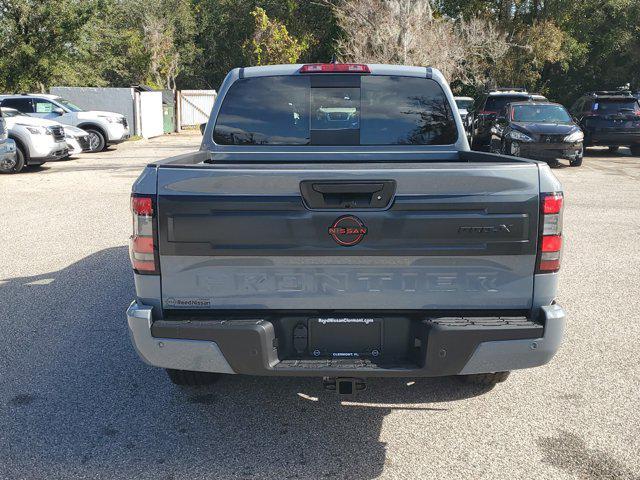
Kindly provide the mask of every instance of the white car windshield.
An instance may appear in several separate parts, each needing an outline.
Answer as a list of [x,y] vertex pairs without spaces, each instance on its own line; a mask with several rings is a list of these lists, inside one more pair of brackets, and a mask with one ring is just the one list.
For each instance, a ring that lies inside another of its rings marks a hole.
[[67,100],[63,98],[56,98],[56,102],[57,102],[62,105],[67,109],[72,112],[80,112],[84,110]]

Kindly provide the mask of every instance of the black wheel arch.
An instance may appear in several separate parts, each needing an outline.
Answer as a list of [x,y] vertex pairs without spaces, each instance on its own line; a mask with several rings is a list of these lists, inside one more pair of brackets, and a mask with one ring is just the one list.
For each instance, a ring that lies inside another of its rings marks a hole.
[[77,128],[84,129],[91,129],[96,130],[100,132],[104,138],[105,142],[105,144],[109,144],[109,140],[108,135],[104,128],[94,123],[87,122],[89,123],[83,123],[78,125]]
[[8,138],[13,139],[16,144],[17,148],[20,148],[22,152],[23,152],[25,165],[27,164],[30,159],[30,156],[29,151],[24,142],[21,140],[16,136],[10,133],[9,132]]

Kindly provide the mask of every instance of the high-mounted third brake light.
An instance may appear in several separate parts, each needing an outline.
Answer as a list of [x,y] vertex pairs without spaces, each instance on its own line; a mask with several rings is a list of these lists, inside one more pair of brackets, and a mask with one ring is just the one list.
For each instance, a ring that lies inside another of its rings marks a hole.
[[550,273],[557,272],[560,267],[560,263],[562,244],[562,219],[563,195],[560,191],[555,193],[542,194],[540,202],[540,217],[541,233],[538,244],[538,260],[536,273]]
[[159,274],[159,266],[156,243],[156,229],[153,200],[151,196],[146,196],[134,194],[131,198],[131,207],[133,218],[133,232],[130,242],[130,256],[133,268],[139,274]]
[[305,64],[300,69],[300,73],[360,73],[358,74],[366,73],[370,73],[369,67],[365,64],[332,63],[327,63],[325,64]]

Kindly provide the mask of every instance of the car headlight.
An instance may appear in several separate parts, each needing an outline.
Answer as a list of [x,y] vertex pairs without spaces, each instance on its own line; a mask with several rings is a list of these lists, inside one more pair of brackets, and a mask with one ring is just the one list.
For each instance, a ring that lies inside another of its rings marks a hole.
[[580,142],[584,140],[584,135],[582,131],[577,131],[569,135],[564,138],[564,142],[572,142],[570,143],[576,142]]
[[515,130],[511,130],[509,134],[510,139],[523,142],[532,142],[535,140],[529,136],[521,132]]
[[52,135],[52,130],[48,127],[37,126],[22,124],[17,124],[22,126],[27,129],[30,133],[37,135]]
[[104,116],[106,117],[101,117],[103,118],[109,123],[121,123],[120,118],[118,117],[110,117]]

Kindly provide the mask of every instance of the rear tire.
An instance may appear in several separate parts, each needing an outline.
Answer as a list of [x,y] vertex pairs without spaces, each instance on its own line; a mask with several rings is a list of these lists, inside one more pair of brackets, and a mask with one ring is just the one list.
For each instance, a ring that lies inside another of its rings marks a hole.
[[172,383],[182,386],[204,386],[213,384],[220,378],[222,374],[216,373],[170,369],[165,369]]
[[89,134],[90,152],[100,152],[106,149],[107,146],[105,137],[103,133],[99,130],[94,128],[87,128],[85,131]]
[[616,153],[618,151],[619,147],[620,146],[609,146],[608,149],[609,153]]
[[635,144],[637,145],[632,145],[629,147],[632,155],[636,156],[640,156],[640,144]]
[[5,174],[12,174],[20,172],[24,168],[25,164],[25,155],[20,145],[16,144],[16,157],[15,161],[7,161],[0,164],[0,173]]
[[561,162],[559,160],[555,159],[556,160],[551,160],[547,161],[547,163],[550,167],[551,168],[556,168],[561,166]]
[[466,383],[484,386],[493,386],[506,380],[510,373],[508,370],[504,372],[499,372],[478,374],[464,375],[458,376],[459,379],[465,383]]

